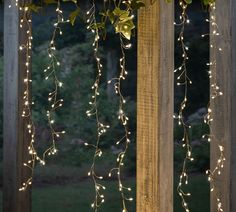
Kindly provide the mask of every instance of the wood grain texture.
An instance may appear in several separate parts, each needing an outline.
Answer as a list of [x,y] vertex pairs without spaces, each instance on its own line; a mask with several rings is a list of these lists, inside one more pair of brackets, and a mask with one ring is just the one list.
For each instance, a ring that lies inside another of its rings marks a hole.
[[21,184],[29,175],[29,170],[22,166],[24,162],[28,161],[28,152],[27,148],[29,144],[29,140],[28,133],[26,133],[26,120],[21,118],[23,101],[23,84],[25,65],[25,58],[23,54],[19,54],[19,43],[26,39],[26,34],[19,30],[18,26],[19,20],[19,16],[18,9],[13,6],[10,10],[7,6],[15,1],[5,0],[4,17],[4,161],[3,184],[3,212],[31,212],[31,191],[29,190],[25,192],[18,192]]
[[[223,49],[223,53],[211,50],[211,57],[216,56],[217,65],[216,70],[216,77],[220,88],[223,93],[223,97],[218,97],[216,101],[212,101],[213,115],[214,119],[212,129],[215,136],[222,144],[225,148],[226,163],[221,175],[215,179],[216,191],[211,194],[211,211],[213,212],[217,211],[217,196],[221,197],[224,212],[236,212],[236,139],[236,117],[235,119],[236,111],[236,26],[235,22],[236,18],[236,0],[229,0],[222,2],[222,0],[216,0],[216,19],[218,24],[220,36],[217,39],[217,46]],[[214,138],[211,143],[211,167],[214,168],[219,156],[219,150],[217,141]]]
[[150,0],[146,0],[146,8],[142,9],[138,16],[138,69],[137,102],[137,212],[173,212],[173,117],[173,86],[174,42],[174,25],[173,27],[174,18],[173,3],[168,4],[164,1],[156,1],[153,5],[149,5]]

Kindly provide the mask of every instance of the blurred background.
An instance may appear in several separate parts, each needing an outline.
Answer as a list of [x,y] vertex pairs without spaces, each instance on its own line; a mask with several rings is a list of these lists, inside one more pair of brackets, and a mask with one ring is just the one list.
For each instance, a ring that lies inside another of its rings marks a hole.
[[[88,104],[91,94],[91,86],[94,80],[96,70],[91,46],[92,38],[81,19],[77,19],[73,27],[69,24],[62,26],[64,34],[56,40],[58,51],[58,57],[61,62],[61,70],[58,77],[65,83],[60,94],[64,99],[64,107],[58,111],[56,118],[57,126],[66,130],[66,134],[58,143],[58,152],[56,156],[49,159],[46,167],[37,166],[33,188],[33,212],[57,212],[92,211],[90,205],[94,196],[93,183],[87,175],[93,155],[93,150],[84,147],[85,142],[94,142],[96,138],[96,124],[93,119],[87,118],[85,111],[89,108]],[[209,166],[209,143],[202,141],[201,136],[207,132],[208,128],[203,122],[203,117],[206,113],[206,108],[209,96],[209,85],[206,64],[209,58],[208,39],[201,39],[201,34],[208,33],[208,26],[204,19],[209,15],[198,1],[189,7],[188,14],[191,21],[186,30],[186,41],[189,48],[189,60],[188,65],[189,75],[194,84],[189,89],[189,102],[185,113],[186,121],[192,125],[190,133],[195,161],[189,165],[190,177],[188,188],[193,194],[189,199],[191,212],[209,212],[209,187],[205,173]],[[52,82],[45,81],[43,71],[48,61],[46,50],[50,40],[55,19],[55,8],[49,7],[38,14],[33,15],[33,35],[34,39],[33,52],[33,96],[35,103],[33,116],[37,127],[37,148],[41,151],[49,145],[50,139],[49,128],[47,124],[46,113],[48,106],[47,98]],[[122,135],[122,128],[117,119],[117,98],[113,91],[113,88],[107,85],[107,81],[118,73],[119,47],[119,40],[115,38],[111,29],[107,36],[107,41],[101,43],[101,52],[102,61],[109,72],[104,72],[101,89],[101,96],[99,100],[99,109],[101,117],[111,126],[111,130],[102,138],[101,143],[104,150],[104,154],[101,160],[97,162],[97,171],[103,175],[109,171],[115,164],[117,155],[121,150],[115,146],[116,139]],[[129,128],[132,133],[132,141],[128,153],[124,173],[124,182],[133,188],[133,194],[135,198],[136,147],[135,143],[136,127],[136,78],[137,74],[136,59],[136,38],[133,37],[134,48],[127,52],[127,68],[129,72],[128,78],[123,86],[123,91],[128,102],[126,105],[130,120]],[[120,197],[116,178],[105,178],[104,183],[107,188],[105,193],[106,197],[106,202],[99,211],[114,212],[120,212]],[[177,182],[181,170],[184,154],[181,146],[182,130],[175,122],[174,133],[174,141],[175,153],[174,157],[175,173],[175,182]],[[3,104],[3,7],[0,3],[0,106]],[[2,199],[2,179],[3,115],[2,105],[0,109],[0,206]],[[175,112],[177,112],[183,96],[183,90],[179,87],[175,87]],[[175,199],[174,212],[184,211],[181,206],[180,199],[176,192],[176,184],[174,190]],[[180,48],[176,42],[175,51],[175,67],[181,64],[181,55]],[[74,6],[66,5],[64,9],[66,14],[73,10]],[[135,212],[135,201],[129,205],[130,212]],[[178,5],[176,5],[176,17],[179,17]],[[175,33],[177,37],[180,28],[176,27]]]

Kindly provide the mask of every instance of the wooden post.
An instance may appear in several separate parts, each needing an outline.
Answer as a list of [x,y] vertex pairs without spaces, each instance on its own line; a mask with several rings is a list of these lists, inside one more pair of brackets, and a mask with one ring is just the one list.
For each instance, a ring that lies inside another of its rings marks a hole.
[[[219,29],[220,36],[216,37],[217,46],[222,48],[223,52],[211,50],[211,56],[216,55],[217,66],[216,69],[216,77],[220,88],[223,93],[223,96],[218,98],[212,102],[213,116],[214,119],[212,129],[213,133],[218,141],[218,138],[225,148],[224,150],[226,159],[225,165],[221,175],[216,177],[215,182],[216,187],[214,192],[212,192],[211,199],[211,211],[213,212],[217,211],[217,197],[218,195],[221,199],[224,212],[236,212],[236,136],[236,26],[235,22],[236,18],[236,0],[226,0],[228,1],[216,0],[216,19]],[[214,168],[219,157],[219,150],[217,142],[213,138],[211,145],[211,167]]]
[[173,212],[173,98],[173,88],[174,50],[174,14],[173,7],[174,1],[167,3],[163,0],[156,0],[154,4],[150,6],[150,0],[145,0],[146,7],[140,11],[138,19],[138,68],[137,103],[137,212]]
[[[24,90],[23,83],[26,62],[24,54],[19,54],[19,44],[26,39],[26,34],[25,30],[19,30],[19,16],[18,9],[14,6],[8,8],[9,3],[10,4],[14,5],[14,1],[5,0],[4,17],[4,158],[3,187],[3,212],[31,212],[31,191],[19,192],[21,185],[30,174],[27,169],[23,165],[28,159],[28,152],[27,148],[29,144],[29,138],[26,129],[26,120],[21,117],[22,113],[23,91]],[[21,0],[18,2],[21,3]]]

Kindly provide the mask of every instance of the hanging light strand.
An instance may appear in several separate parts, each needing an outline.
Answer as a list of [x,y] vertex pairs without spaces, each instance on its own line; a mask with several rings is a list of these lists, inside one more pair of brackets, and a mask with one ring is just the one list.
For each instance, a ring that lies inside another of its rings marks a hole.
[[54,84],[54,88],[53,89],[48,95],[49,109],[47,112],[47,117],[50,130],[51,138],[51,145],[44,151],[42,160],[45,165],[45,160],[46,156],[48,156],[53,155],[57,153],[56,142],[59,137],[63,134],[65,134],[65,130],[59,131],[57,130],[55,126],[55,118],[54,120],[55,113],[63,104],[63,99],[59,97],[59,91],[60,89],[63,85],[63,83],[59,80],[57,72],[60,66],[60,63],[56,55],[56,46],[55,41],[57,34],[62,35],[63,33],[61,28],[61,24],[67,23],[70,21],[64,19],[63,12],[61,9],[60,0],[58,0],[55,12],[56,12],[57,16],[56,22],[53,24],[54,28],[48,49],[47,50],[49,61],[49,63],[47,67],[44,71],[45,75],[46,75],[45,80],[52,80]]
[[33,121],[32,112],[32,107],[34,103],[33,104],[30,90],[31,92],[31,82],[32,84],[30,68],[31,66],[31,59],[32,41],[32,39],[33,41],[31,23],[32,25],[31,13],[28,7],[26,6],[19,6],[17,2],[16,3],[17,8],[19,8],[20,17],[19,27],[24,35],[26,31],[26,36],[25,43],[21,43],[19,47],[20,54],[24,55],[25,60],[24,77],[23,81],[24,87],[23,95],[22,118],[24,118],[25,119],[27,123],[27,127],[28,135],[26,135],[30,137],[30,141],[28,147],[28,151],[29,157],[28,161],[24,162],[23,166],[29,168],[30,172],[28,179],[24,182],[22,184],[20,188],[19,187],[19,191],[25,191],[32,183],[35,165],[36,164],[36,160],[40,160],[34,146],[35,138],[35,126]]
[[127,206],[126,203],[128,201],[133,201],[133,197],[127,197],[126,192],[130,192],[131,188],[123,185],[122,175],[122,171],[124,164],[125,157],[130,143],[130,135],[131,133],[128,128],[128,123],[129,119],[125,111],[125,107],[126,101],[123,95],[121,87],[122,85],[122,81],[123,81],[127,78],[128,73],[126,69],[126,59],[125,50],[131,48],[131,43],[125,44],[124,38],[123,37],[121,33],[120,36],[120,42],[121,56],[119,61],[120,69],[119,77],[110,79],[107,84],[114,83],[114,89],[119,98],[118,119],[123,127],[124,131],[124,134],[122,138],[117,140],[115,145],[122,145],[122,151],[118,154],[117,159],[117,167],[111,169],[109,173],[109,177],[111,177],[113,172],[117,173],[119,191],[121,195],[123,209],[122,212],[128,212]]
[[96,167],[96,163],[97,159],[101,157],[103,153],[102,149],[100,147],[100,143],[101,137],[107,130],[110,126],[102,123],[99,116],[97,101],[100,94],[99,91],[99,86],[101,82],[102,72],[103,66],[101,62],[101,57],[100,59],[98,51],[99,49],[99,42],[100,40],[99,31],[97,27],[96,14],[96,8],[95,1],[93,0],[91,8],[86,13],[87,17],[86,21],[88,25],[87,28],[90,31],[94,34],[94,40],[92,46],[93,46],[95,61],[96,61],[97,75],[95,81],[92,86],[91,88],[93,91],[92,99],[89,103],[91,107],[90,109],[86,111],[87,116],[89,117],[94,116],[96,120],[97,126],[97,138],[95,144],[85,143],[85,145],[94,148],[94,154],[92,162],[92,164],[88,173],[88,174],[92,179],[94,184],[95,196],[94,200],[91,206],[94,210],[95,211],[97,211],[100,206],[104,203],[105,199],[104,194],[104,190],[107,188],[102,184],[100,182],[103,178],[103,176],[99,175],[95,169]]
[[[205,20],[210,24],[211,30],[210,34],[204,34],[202,35],[203,39],[206,36],[210,36],[210,49],[212,50],[213,54],[211,54],[211,59],[209,63],[206,64],[209,68],[208,75],[209,75],[210,87],[210,101],[208,105],[208,112],[204,118],[204,123],[208,124],[210,133],[202,136],[203,139],[207,139],[208,142],[211,142],[212,140],[218,144],[219,152],[219,156],[216,162],[216,163],[215,167],[211,170],[207,170],[206,173],[208,177],[208,181],[210,182],[210,191],[212,192],[216,192],[215,189],[215,178],[217,175],[221,175],[224,164],[226,159],[224,153],[224,146],[223,146],[221,141],[212,133],[213,131],[212,129],[213,117],[212,115],[214,112],[212,108],[212,102],[216,100],[218,98],[223,95],[217,82],[217,76],[216,71],[217,69],[216,52],[222,53],[222,49],[217,46],[216,38],[220,35],[216,19],[216,8],[215,3],[211,3],[209,9],[210,7],[210,18]],[[220,194],[216,194],[217,208],[217,212],[222,212],[223,210],[223,206],[221,201]]]
[[[13,6],[18,7],[19,5],[19,0],[15,0]],[[10,8],[12,8],[12,5],[10,1],[10,4],[7,6]]]
[[65,133],[65,131],[56,131],[53,125],[54,123],[53,115],[56,110],[57,109],[62,106],[63,99],[58,99],[58,93],[59,87],[62,87],[62,82],[59,81],[56,72],[56,66],[61,66],[55,55],[56,48],[55,45],[55,38],[58,30],[62,36],[62,32],[58,24],[64,23],[69,21],[64,21],[63,14],[62,10],[60,10],[60,1],[58,0],[56,11],[57,15],[57,21],[54,25],[54,29],[53,34],[48,51],[48,55],[50,59],[49,66],[43,71],[48,74],[45,79],[48,80],[50,76],[53,78],[55,86],[55,90],[49,94],[49,98],[48,99],[51,104],[51,109],[47,113],[48,120],[50,128],[52,141],[52,145],[44,151],[42,157],[39,156],[36,150],[34,145],[35,139],[35,125],[33,121],[32,112],[32,108],[33,102],[31,101],[30,92],[31,83],[32,83],[30,70],[31,62],[32,38],[32,33],[31,22],[32,24],[31,14],[30,10],[28,6],[19,6],[17,1],[15,5],[19,7],[20,12],[23,14],[20,20],[20,29],[25,30],[25,26],[27,26],[26,32],[27,34],[27,44],[20,44],[19,50],[25,54],[26,60],[26,76],[24,79],[25,89],[23,99],[24,103],[23,108],[22,117],[27,118],[28,122],[29,122],[27,126],[29,134],[31,138],[30,143],[28,147],[28,152],[31,157],[32,158],[22,165],[25,166],[31,170],[31,174],[27,181],[22,183],[22,187],[18,190],[22,191],[26,190],[32,183],[34,170],[37,160],[42,165],[46,164],[45,160],[46,156],[53,155],[57,152],[56,145],[56,138],[60,137],[60,135]]
[[184,114],[186,107],[187,103],[188,91],[188,86],[192,84],[192,82],[188,76],[187,69],[187,65],[188,55],[187,51],[189,50],[188,46],[185,43],[184,38],[185,26],[190,23],[190,19],[189,21],[186,11],[187,9],[187,5],[184,1],[180,0],[179,4],[182,10],[181,12],[180,19],[180,23],[176,23],[174,24],[181,27],[181,29],[178,38],[178,42],[180,42],[182,51],[182,64],[176,69],[174,71],[177,75],[177,86],[183,86],[184,88],[184,97],[180,105],[180,107],[177,117],[175,114],[174,117],[178,121],[178,125],[182,126],[183,130],[182,146],[186,151],[185,157],[183,162],[182,171],[179,178],[179,182],[177,187],[177,191],[182,201],[182,205],[186,212],[190,212],[188,204],[186,200],[186,197],[191,196],[191,193],[187,192],[184,191],[183,186],[184,184],[187,185],[189,180],[189,174],[188,176],[187,166],[189,161],[193,161],[194,159],[192,156],[192,148],[190,142],[188,130],[192,127],[186,123],[184,119]]

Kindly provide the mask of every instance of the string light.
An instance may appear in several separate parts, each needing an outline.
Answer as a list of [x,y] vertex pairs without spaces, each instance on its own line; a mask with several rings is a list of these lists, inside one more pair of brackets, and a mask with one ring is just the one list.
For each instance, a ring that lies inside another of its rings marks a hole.
[[[28,6],[20,6],[19,9],[23,14],[19,24],[21,29],[24,29],[25,24],[27,27],[26,32],[28,36],[26,44],[21,44],[19,47],[20,52],[25,53],[26,59],[25,68],[26,66],[26,76],[24,79],[25,89],[23,99],[23,108],[22,117],[27,118],[28,122],[27,129],[28,127],[28,132],[31,138],[30,143],[28,147],[28,152],[31,157],[32,158],[25,163],[23,165],[31,170],[30,177],[26,181],[22,183],[22,187],[18,191],[25,191],[32,183],[34,170],[37,160],[42,165],[46,164],[45,160],[46,156],[53,155],[57,153],[56,144],[56,139],[60,137],[60,135],[65,133],[65,131],[57,131],[54,127],[55,120],[53,119],[53,115],[56,110],[63,105],[63,99],[58,99],[58,93],[59,87],[62,87],[62,82],[59,81],[56,72],[57,66],[60,66],[60,63],[57,59],[55,55],[56,48],[55,43],[55,38],[58,31],[61,36],[62,32],[58,24],[64,23],[69,21],[64,21],[63,14],[62,10],[60,10],[60,1],[58,0],[57,5],[56,11],[57,15],[57,21],[54,25],[54,29],[53,34],[48,51],[48,55],[50,59],[49,66],[44,71],[47,75],[45,79],[48,80],[51,76],[54,81],[55,87],[54,91],[49,93],[48,101],[51,103],[50,108],[47,112],[48,121],[50,128],[52,140],[52,145],[44,151],[42,157],[39,156],[36,150],[34,145],[35,139],[35,125],[33,121],[32,112],[32,108],[33,102],[31,102],[30,93],[30,85],[32,81],[30,77],[31,56],[30,54],[32,47],[32,35],[31,22],[32,24],[31,16],[31,12]],[[18,6],[17,2],[15,5]]]
[[189,180],[189,177],[187,171],[187,165],[188,161],[193,161],[194,159],[192,156],[192,148],[190,143],[188,131],[192,127],[186,123],[184,119],[184,115],[183,114],[186,108],[188,92],[188,85],[192,85],[192,82],[188,76],[187,69],[186,65],[187,65],[188,56],[187,52],[189,49],[187,45],[185,44],[184,37],[185,26],[190,23],[190,20],[189,20],[186,12],[187,8],[187,3],[183,2],[185,1],[179,0],[179,4],[182,10],[179,19],[180,19],[180,23],[173,23],[176,25],[181,27],[181,29],[178,38],[178,42],[180,42],[182,51],[182,64],[176,69],[174,71],[177,75],[177,85],[180,86],[184,86],[184,97],[180,105],[180,108],[177,116],[175,115],[174,114],[174,118],[178,120],[178,125],[182,126],[183,130],[182,147],[187,150],[186,151],[185,157],[183,162],[182,171],[179,178],[179,182],[177,187],[177,191],[182,201],[182,205],[186,212],[190,212],[188,205],[186,201],[186,197],[191,195],[191,193],[183,191],[183,184],[187,185]]
[[97,101],[98,96],[100,95],[99,90],[99,86],[101,81],[103,65],[102,66],[101,59],[98,53],[100,37],[99,35],[99,31],[97,27],[96,14],[96,8],[95,1],[93,0],[91,8],[86,12],[87,17],[86,22],[88,24],[87,29],[91,31],[94,35],[94,40],[92,45],[94,50],[94,55],[96,63],[97,73],[97,75],[94,83],[92,87],[90,88],[92,89],[94,93],[93,93],[91,101],[89,103],[91,107],[86,113],[88,117],[95,116],[96,121],[97,125],[97,139],[95,144],[93,144],[85,143],[85,146],[89,146],[95,149],[92,164],[88,173],[88,174],[92,179],[94,184],[95,194],[95,198],[91,206],[94,210],[95,211],[97,211],[100,206],[105,202],[105,198],[103,192],[106,188],[105,186],[100,183],[100,182],[103,178],[103,176],[98,175],[95,170],[96,164],[97,159],[102,156],[103,153],[101,147],[100,149],[100,144],[101,136],[111,127],[108,125],[106,125],[101,122],[98,112]]
[[51,91],[48,95],[49,109],[47,112],[48,125],[49,125],[51,137],[51,145],[44,151],[43,155],[43,159],[42,159],[45,165],[45,160],[46,156],[48,156],[53,155],[57,153],[56,142],[59,137],[63,134],[65,134],[65,130],[61,131],[56,130],[55,126],[55,122],[54,115],[58,108],[59,109],[63,104],[63,99],[58,97],[59,95],[59,90],[63,85],[63,84],[58,78],[57,72],[59,67],[60,67],[60,63],[56,56],[56,47],[55,40],[57,35],[63,35],[60,25],[69,22],[69,20],[65,20],[63,15],[63,11],[61,9],[60,0],[58,0],[55,12],[56,12],[57,16],[56,22],[53,25],[54,29],[52,35],[49,46],[47,50],[49,61],[49,65],[44,70],[45,76],[46,74],[45,80],[49,80],[50,79],[54,82],[54,86],[53,91]]
[[[121,195],[122,205],[123,207],[122,212],[128,212],[127,205],[126,201],[133,201],[133,197],[127,197],[127,192],[131,192],[131,188],[129,187],[124,186],[124,184],[122,178],[122,170],[124,165],[124,161],[127,153],[128,147],[131,141],[130,139],[130,135],[131,133],[128,128],[129,117],[125,111],[125,107],[126,101],[124,96],[123,95],[121,87],[122,87],[122,82],[127,79],[126,78],[128,74],[128,72],[126,69],[126,59],[125,50],[129,49],[133,46],[132,45],[127,39],[128,38],[124,35],[126,34],[119,33],[120,45],[121,56],[119,60],[120,72],[118,77],[113,78],[107,82],[109,84],[113,83],[114,89],[119,99],[118,114],[117,118],[123,127],[124,133],[124,134],[120,139],[116,140],[115,144],[121,146],[122,151],[118,154],[116,162],[117,162],[117,166],[111,169],[108,176],[111,177],[114,171],[117,175],[118,183],[118,188]],[[127,6],[127,12],[128,10],[131,14],[130,18],[133,19],[135,15],[132,15],[132,12],[129,1],[122,1],[123,4]]]
[[[20,19],[20,28],[24,28],[26,22],[27,30],[27,41],[19,46],[19,51],[26,54],[26,61],[25,65],[26,75],[24,79],[24,83],[25,87],[23,99],[24,102],[23,107],[22,116],[28,120],[28,132],[31,137],[30,144],[28,148],[29,155],[31,156],[30,160],[22,165],[29,168],[33,173],[36,160],[45,166],[45,157],[53,155],[57,152],[56,145],[56,140],[66,131],[57,131],[54,126],[55,122],[54,115],[55,111],[63,105],[63,99],[58,98],[58,92],[63,83],[58,79],[57,70],[60,65],[55,53],[56,51],[55,39],[58,32],[62,36],[62,31],[59,25],[63,23],[69,22],[69,20],[64,20],[63,12],[60,8],[60,1],[58,0],[56,10],[57,16],[57,20],[54,24],[54,29],[52,38],[47,52],[50,60],[48,67],[44,71],[46,75],[45,80],[49,80],[51,78],[54,82],[54,90],[49,93],[48,100],[50,104],[50,108],[47,112],[48,121],[51,133],[52,145],[44,151],[42,159],[38,156],[34,146],[35,138],[35,126],[32,117],[32,107],[33,103],[30,96],[30,86],[32,82],[30,74],[31,58],[30,54],[32,47],[32,36],[30,11],[27,6],[18,8],[23,14],[23,18]],[[88,17],[86,21],[88,25],[88,29],[94,34],[94,40],[93,44],[98,74],[92,88],[94,93],[90,102],[91,109],[86,112],[88,116],[95,116],[97,123],[97,136],[96,145],[85,143],[85,145],[93,147],[95,151],[92,164],[88,175],[92,177],[95,189],[95,199],[91,206],[96,212],[105,199],[102,190],[105,190],[105,186],[98,182],[104,178],[95,172],[96,158],[102,156],[102,151],[100,147],[100,141],[101,137],[107,130],[109,126],[102,123],[98,114],[97,101],[99,94],[99,89],[102,73],[102,67],[101,59],[98,54],[99,42],[100,38],[96,20],[96,8],[95,1],[93,0],[92,6],[87,12]],[[187,74],[187,69],[186,65],[188,58],[188,48],[184,41],[184,33],[185,25],[190,23],[186,13],[187,5],[184,1],[180,0],[179,4],[182,8],[182,12],[180,18],[180,24],[175,24],[181,26],[181,31],[178,38],[182,49],[182,56],[183,60],[181,66],[174,70],[178,75],[177,80],[177,86],[184,86],[184,97],[181,103],[178,115],[174,117],[178,120],[178,124],[182,126],[184,132],[182,140],[186,153],[178,186],[178,192],[182,200],[182,204],[186,212],[190,211],[187,203],[184,197],[192,195],[186,192],[182,189],[183,184],[188,184],[187,162],[194,160],[192,156],[192,150],[189,139],[188,130],[192,127],[185,123],[183,112],[186,110],[188,85],[192,83]],[[110,178],[114,170],[117,173],[119,188],[121,195],[123,207],[123,212],[127,212],[126,201],[132,201],[134,198],[126,198],[126,191],[131,191],[131,188],[125,187],[121,178],[122,169],[130,140],[130,133],[128,129],[128,123],[129,119],[124,109],[126,101],[122,93],[121,88],[122,81],[125,80],[128,73],[126,69],[126,64],[125,49],[131,48],[131,43],[125,44],[122,34],[119,34],[120,38],[121,55],[120,62],[120,72],[118,77],[111,79],[108,83],[114,82],[114,89],[119,98],[118,118],[124,129],[124,136],[120,139],[116,141],[116,145],[122,145],[123,149],[118,155],[117,160],[117,167],[112,169],[109,173]],[[218,144],[220,155],[217,161],[216,167],[212,170],[207,170],[208,179],[211,184],[211,191],[214,192],[214,178],[216,174],[220,175],[225,162],[224,151],[224,147],[220,144]],[[223,95],[217,83],[216,76],[213,72],[216,68],[216,59],[214,59],[207,65],[210,67],[209,76],[211,80],[211,91],[210,98],[213,100],[218,97]],[[215,4],[210,4],[212,14],[209,21],[212,27],[212,41],[210,47],[215,50],[216,46],[214,37],[219,35],[215,17]],[[210,127],[213,120],[211,106],[209,103],[208,112],[204,120]],[[20,191],[25,190],[32,184],[32,176],[27,181],[22,184]],[[217,196],[217,201],[218,211],[223,211],[221,200]],[[215,136],[211,134],[205,135],[210,142]],[[18,6],[18,0],[16,0],[15,5]],[[217,51],[223,51],[219,47]]]
[[[23,54],[25,58],[24,73],[24,77],[23,81],[24,87],[23,96],[22,117],[26,120],[27,124],[27,128],[30,139],[30,142],[28,148],[29,160],[23,164],[23,166],[29,168],[31,172],[29,177],[26,181],[22,183],[22,187],[18,189],[21,191],[26,190],[28,186],[30,186],[32,183],[33,174],[36,162],[36,160],[40,160],[38,157],[34,144],[35,140],[35,127],[32,116],[32,105],[34,104],[31,99],[32,99],[30,95],[31,83],[32,83],[30,69],[31,65],[31,61],[32,39],[33,41],[31,25],[32,23],[31,14],[28,7],[26,6],[19,6],[19,11],[21,16],[19,24],[20,29],[24,32],[21,33],[26,33],[26,37],[25,43],[21,43],[19,47],[20,54]],[[16,0],[16,6],[18,6],[18,2]]]
[[116,141],[116,145],[121,145],[123,146],[123,150],[118,154],[117,159],[117,167],[111,169],[109,173],[109,177],[111,177],[113,172],[116,172],[117,174],[119,189],[121,196],[123,209],[122,212],[128,212],[126,204],[127,201],[133,201],[133,197],[127,197],[126,192],[126,191],[130,192],[131,188],[123,185],[122,176],[121,176],[123,165],[124,167],[124,161],[130,142],[130,138],[129,138],[131,133],[128,129],[128,123],[129,119],[125,111],[124,107],[126,103],[126,101],[122,93],[121,88],[122,81],[126,79],[128,73],[126,69],[126,60],[125,49],[129,49],[132,47],[131,43],[126,44],[121,34],[120,35],[120,41],[121,57],[119,62],[120,66],[120,70],[119,77],[115,78],[113,78],[107,82],[109,83],[109,84],[113,82],[114,84],[114,89],[119,98],[118,119],[123,127],[124,131],[124,136],[120,139]]
[[[14,2],[14,6],[17,7],[19,6],[19,0],[15,0]],[[8,6],[10,9],[12,6],[11,1],[10,4]]]
[[[208,105],[208,112],[204,118],[204,122],[209,125],[210,134],[203,135],[202,137],[207,139],[208,142],[214,141],[214,142],[218,143],[219,155],[218,159],[217,159],[215,167],[211,170],[207,170],[206,173],[211,186],[210,191],[216,193],[215,188],[215,176],[217,175],[221,175],[224,164],[226,159],[224,155],[224,146],[222,145],[223,141],[219,140],[213,133],[212,126],[213,120],[212,113],[214,112],[211,106],[211,103],[217,99],[215,98],[217,98],[223,95],[217,82],[217,73],[216,75],[217,66],[216,55],[212,53],[210,63],[207,63],[207,66],[209,66],[209,78],[211,87],[210,90],[210,101]],[[211,33],[209,34],[203,34],[202,37],[208,36],[210,35],[211,36],[210,43],[210,47],[213,53],[218,51],[218,52],[222,53],[222,48],[217,47],[216,37],[220,35],[219,33],[218,26],[216,20],[216,8],[215,3],[211,3],[210,6],[210,18],[205,20],[210,24],[211,28]],[[219,212],[223,211],[223,206],[219,194],[216,194],[217,207],[217,211]]]

